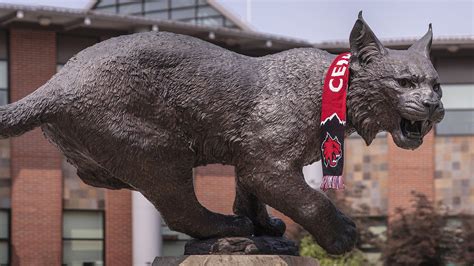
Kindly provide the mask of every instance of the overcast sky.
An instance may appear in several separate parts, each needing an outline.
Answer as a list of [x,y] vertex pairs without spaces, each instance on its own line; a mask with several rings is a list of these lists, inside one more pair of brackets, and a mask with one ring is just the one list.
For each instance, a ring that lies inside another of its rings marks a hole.
[[[469,35],[474,36],[474,0],[417,0],[413,1],[401,0],[288,0],[217,0],[223,5],[245,21],[250,18],[250,24],[255,30],[304,39],[314,42],[333,40],[346,40],[355,21],[359,10],[363,10],[365,19],[379,38],[396,38],[421,36],[426,32],[428,24],[432,22],[435,36],[446,36]],[[0,0],[2,2],[24,4],[37,4],[79,8],[85,7],[89,0]],[[251,4],[248,9],[247,3]]]

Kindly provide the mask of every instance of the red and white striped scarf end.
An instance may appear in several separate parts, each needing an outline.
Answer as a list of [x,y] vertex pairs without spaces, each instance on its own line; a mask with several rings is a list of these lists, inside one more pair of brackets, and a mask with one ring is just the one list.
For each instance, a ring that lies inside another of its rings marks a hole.
[[345,187],[342,176],[323,176],[322,182],[320,188],[321,190],[326,191],[330,189],[341,190],[339,189],[344,189]]

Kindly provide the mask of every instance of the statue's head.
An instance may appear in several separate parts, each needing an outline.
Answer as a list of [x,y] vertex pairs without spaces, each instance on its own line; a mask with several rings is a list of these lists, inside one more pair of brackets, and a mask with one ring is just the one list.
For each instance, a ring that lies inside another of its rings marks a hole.
[[350,34],[351,64],[351,89],[360,89],[364,92],[355,97],[356,104],[353,110],[349,110],[352,124],[358,133],[363,137],[367,144],[371,143],[377,133],[381,131],[389,132],[397,146],[407,149],[413,149],[418,147],[422,144],[423,138],[432,128],[435,123],[439,123],[444,115],[444,109],[441,100],[442,94],[438,75],[430,60],[430,51],[432,40],[432,29],[430,25],[427,33],[406,50],[393,50],[385,48],[375,35],[360,14]]

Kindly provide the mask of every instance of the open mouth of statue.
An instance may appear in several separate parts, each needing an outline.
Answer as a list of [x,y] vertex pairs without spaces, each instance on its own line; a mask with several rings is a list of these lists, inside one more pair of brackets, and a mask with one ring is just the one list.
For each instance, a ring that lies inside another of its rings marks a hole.
[[413,139],[418,139],[422,138],[422,130],[423,122],[425,121],[414,121],[403,118],[401,118],[400,126],[402,133],[406,138]]

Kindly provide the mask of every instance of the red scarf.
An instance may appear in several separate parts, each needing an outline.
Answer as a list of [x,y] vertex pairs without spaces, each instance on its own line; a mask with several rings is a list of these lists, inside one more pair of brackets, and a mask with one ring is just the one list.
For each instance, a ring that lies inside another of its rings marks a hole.
[[324,191],[331,189],[344,189],[344,184],[342,175],[343,171],[344,158],[343,157],[344,139],[346,119],[346,97],[349,78],[349,65],[350,53],[344,53],[337,56],[331,64],[326,75],[323,87],[321,117],[321,153],[323,173],[323,180],[320,188]]

